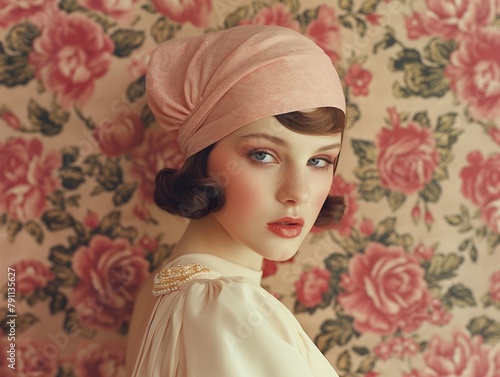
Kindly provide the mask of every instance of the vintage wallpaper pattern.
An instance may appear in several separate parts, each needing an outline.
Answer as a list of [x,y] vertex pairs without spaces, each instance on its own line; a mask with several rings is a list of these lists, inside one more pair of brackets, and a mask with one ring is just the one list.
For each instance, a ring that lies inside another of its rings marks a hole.
[[[0,376],[124,377],[124,350],[134,297],[142,280],[167,257],[186,223],[156,209],[151,199],[155,172],[162,167],[183,164],[174,141],[157,128],[144,99],[144,74],[151,50],[161,41],[249,23],[282,25],[302,32],[323,48],[340,72],[348,99],[349,127],[332,193],[346,196],[349,209],[340,229],[314,229],[294,258],[284,263],[265,262],[263,285],[287,305],[342,377],[500,377],[500,0],[179,0],[0,0],[0,228],[1,288],[0,321],[1,341]],[[10,342],[15,335],[16,370],[9,369]],[[14,270],[16,295],[11,290]]]

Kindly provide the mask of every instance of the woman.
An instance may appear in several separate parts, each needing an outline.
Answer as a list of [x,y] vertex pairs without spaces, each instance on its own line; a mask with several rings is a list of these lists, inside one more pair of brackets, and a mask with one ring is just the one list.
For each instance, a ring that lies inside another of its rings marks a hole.
[[176,133],[180,148],[188,158],[181,170],[163,169],[156,178],[155,202],[166,211],[192,219],[164,268],[146,282],[138,297],[130,327],[127,355],[127,374],[133,376],[221,377],[248,376],[337,376],[332,367],[308,337],[288,309],[260,286],[262,259],[285,260],[294,255],[312,226],[341,220],[343,201],[328,196],[340,151],[345,119],[345,101],[338,76],[327,55],[309,39],[289,29],[277,27],[249,25],[204,35],[196,38],[173,40],[160,45],[154,53],[147,73],[147,90],[148,102],[157,120],[167,131]]

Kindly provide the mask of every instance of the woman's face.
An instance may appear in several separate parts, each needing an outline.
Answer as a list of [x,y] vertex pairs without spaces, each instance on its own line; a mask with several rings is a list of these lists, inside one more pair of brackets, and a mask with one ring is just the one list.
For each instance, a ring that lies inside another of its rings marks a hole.
[[299,134],[286,128],[273,117],[268,117],[251,123],[234,132],[217,143],[209,155],[207,167],[209,176],[219,179],[224,186],[226,199],[224,207],[212,215],[225,231],[221,237],[231,237],[238,247],[244,246],[263,257],[273,260],[285,260],[293,256],[312,227],[329,192],[333,177],[333,164],[340,151],[341,141],[341,134],[323,136]]

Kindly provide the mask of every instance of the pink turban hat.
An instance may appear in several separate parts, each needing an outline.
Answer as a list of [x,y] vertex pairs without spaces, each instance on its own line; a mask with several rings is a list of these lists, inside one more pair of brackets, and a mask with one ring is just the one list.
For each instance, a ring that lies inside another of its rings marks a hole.
[[321,107],[335,107],[345,112],[345,99],[338,75],[329,57],[313,41],[299,33],[284,27],[257,25],[244,25],[187,39],[174,39],[163,43],[153,52],[149,65],[146,78],[147,101],[159,124],[168,131],[176,133],[178,144],[187,157],[220,140],[234,131],[255,120],[289,112]]

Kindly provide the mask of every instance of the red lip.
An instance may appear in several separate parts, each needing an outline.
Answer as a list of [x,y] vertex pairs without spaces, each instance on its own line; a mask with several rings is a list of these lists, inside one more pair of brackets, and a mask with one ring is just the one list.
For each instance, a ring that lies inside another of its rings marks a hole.
[[273,222],[267,224],[269,230],[280,237],[285,238],[293,238],[298,237],[301,233],[304,222],[302,218],[296,218],[286,217],[277,220]]

